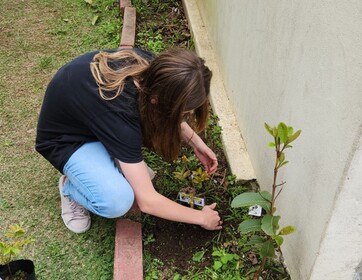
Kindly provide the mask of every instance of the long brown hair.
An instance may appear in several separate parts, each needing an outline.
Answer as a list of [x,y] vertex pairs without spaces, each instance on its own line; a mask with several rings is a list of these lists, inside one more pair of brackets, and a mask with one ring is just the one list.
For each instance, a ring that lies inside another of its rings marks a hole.
[[[92,74],[96,81],[98,86],[99,93],[103,99],[108,100],[114,99],[122,93],[125,83],[126,77],[138,77],[143,70],[149,65],[149,61],[148,61],[133,51],[126,49],[111,53],[105,52],[100,52],[94,56],[93,61],[90,66]],[[119,63],[124,67],[117,69],[111,67],[112,63]],[[107,93],[111,92],[115,94],[109,96]]]
[[[143,133],[143,141],[145,146],[159,153],[166,159],[173,159],[177,157],[181,142],[181,132],[180,123],[187,118],[187,122],[198,132],[202,131],[206,125],[209,111],[207,98],[209,93],[212,74],[204,61],[193,52],[182,49],[172,49],[162,53],[150,62],[130,50],[122,50],[111,55],[102,53],[95,56],[94,61],[91,65],[91,70],[98,85],[101,96],[105,99],[113,99],[122,93],[126,77],[132,77],[139,91],[139,108]],[[131,63],[125,68],[114,70],[109,67],[109,60],[120,60],[125,58]],[[111,97],[107,96],[104,92],[117,92]]]

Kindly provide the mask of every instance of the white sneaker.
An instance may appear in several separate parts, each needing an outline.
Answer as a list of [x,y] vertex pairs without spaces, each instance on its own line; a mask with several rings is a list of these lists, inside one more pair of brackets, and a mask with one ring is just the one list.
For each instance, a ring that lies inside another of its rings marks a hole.
[[63,187],[67,176],[62,175],[59,180],[59,188],[61,199],[62,218],[65,225],[68,229],[75,233],[82,233],[86,231],[90,228],[91,222],[90,215],[88,211],[82,206],[68,197],[63,195]]

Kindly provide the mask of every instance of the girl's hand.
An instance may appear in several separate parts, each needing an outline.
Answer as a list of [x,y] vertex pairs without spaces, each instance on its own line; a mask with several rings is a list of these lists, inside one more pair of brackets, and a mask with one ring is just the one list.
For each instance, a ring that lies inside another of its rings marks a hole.
[[202,212],[204,215],[204,223],[200,226],[208,230],[221,230],[222,228],[222,222],[221,220],[218,212],[214,210],[216,206],[216,203],[212,203],[214,204],[208,205],[203,207]]
[[195,147],[194,148],[194,152],[197,157],[200,161],[209,175],[212,174],[217,170],[218,162],[215,154],[206,144],[202,142],[202,144]]
[[218,162],[215,154],[214,153],[204,142],[192,129],[186,122],[182,122],[181,125],[181,131],[183,139],[183,140],[193,148],[195,154],[202,164],[208,174],[212,174],[216,171],[218,164]]

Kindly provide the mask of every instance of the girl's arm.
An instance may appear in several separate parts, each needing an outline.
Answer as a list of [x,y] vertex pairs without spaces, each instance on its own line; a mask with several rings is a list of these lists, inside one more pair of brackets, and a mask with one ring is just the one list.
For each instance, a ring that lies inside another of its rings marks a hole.
[[147,168],[144,162],[132,164],[119,162],[124,175],[132,187],[135,194],[136,201],[141,211],[145,213],[169,220],[192,224],[200,225],[202,227],[209,230],[219,230],[222,228],[221,224],[220,217],[217,211],[213,210],[216,206],[216,203],[206,206],[202,210],[198,210],[183,206],[165,197],[157,192],[154,188],[149,176]]
[[216,171],[218,164],[218,162],[215,154],[193,130],[186,122],[182,122],[181,125],[181,132],[183,140],[192,147],[196,155],[200,161],[203,165],[206,171],[210,174],[214,173]]

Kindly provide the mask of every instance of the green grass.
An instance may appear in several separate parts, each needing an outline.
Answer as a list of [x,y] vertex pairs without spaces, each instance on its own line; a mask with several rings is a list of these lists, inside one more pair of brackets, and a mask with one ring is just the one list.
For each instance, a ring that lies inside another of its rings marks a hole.
[[[59,67],[81,53],[94,50],[118,47],[121,24],[119,10],[113,1],[93,1],[93,7],[84,1],[63,0],[59,1],[41,0],[18,1],[0,0],[0,87],[0,218],[1,229],[6,229],[9,224],[17,222],[24,222],[24,226],[35,241],[23,253],[24,257],[34,259],[38,279],[112,279],[115,221],[92,216],[92,227],[86,234],[78,235],[71,233],[64,226],[60,216],[60,201],[57,185],[59,174],[42,158],[34,150],[35,133],[38,114],[46,86],[52,76]],[[92,20],[96,14],[99,18],[96,24],[92,26]]]

